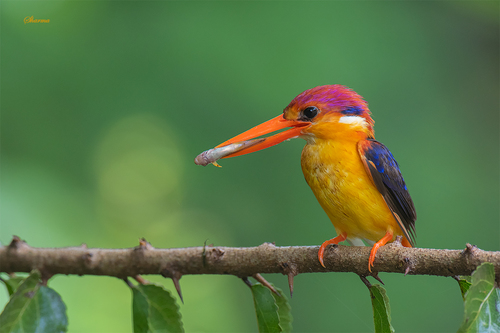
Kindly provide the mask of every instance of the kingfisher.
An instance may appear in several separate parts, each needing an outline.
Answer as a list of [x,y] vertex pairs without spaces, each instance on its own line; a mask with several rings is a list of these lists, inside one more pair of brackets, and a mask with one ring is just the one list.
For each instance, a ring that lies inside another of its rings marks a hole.
[[[397,236],[402,236],[402,245],[406,247],[414,247],[416,234],[415,227],[416,211],[398,164],[389,150],[381,143],[375,140],[373,128],[374,124],[367,102],[358,94],[350,88],[340,85],[324,85],[307,90],[295,97],[280,115],[224,142],[214,148],[204,152],[195,159],[196,164],[206,165],[210,163],[219,166],[216,161],[221,158],[228,158],[250,153],[270,147],[286,140],[299,137],[306,141],[301,156],[301,166],[306,181],[335,228],[337,236],[322,243],[318,252],[318,261],[324,267],[324,253],[328,246],[345,241],[354,246],[364,246],[364,241],[372,246],[368,262],[368,268],[371,273],[378,249],[386,244],[394,241]],[[271,136],[260,137],[283,129],[287,129]]]

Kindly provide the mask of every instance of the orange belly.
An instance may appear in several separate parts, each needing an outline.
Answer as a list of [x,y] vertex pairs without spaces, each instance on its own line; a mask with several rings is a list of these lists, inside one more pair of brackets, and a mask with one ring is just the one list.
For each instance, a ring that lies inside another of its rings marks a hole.
[[306,180],[320,204],[327,214],[335,228],[338,235],[345,232],[350,240],[359,238],[374,242],[380,240],[391,229],[394,233],[394,237],[403,234],[387,205],[365,170],[357,149],[357,142],[353,140],[340,141],[336,140],[323,140],[317,139],[308,141],[302,152],[301,165]]

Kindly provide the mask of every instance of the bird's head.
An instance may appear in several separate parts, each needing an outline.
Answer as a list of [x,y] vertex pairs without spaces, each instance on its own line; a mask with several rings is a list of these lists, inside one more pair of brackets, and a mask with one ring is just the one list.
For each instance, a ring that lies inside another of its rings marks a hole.
[[370,116],[370,112],[364,99],[351,89],[340,85],[327,85],[316,87],[305,91],[294,98],[284,110],[283,114],[283,118],[300,123],[305,123],[309,124],[302,128],[300,136],[309,141],[316,138],[329,139],[333,139],[343,135],[356,132],[369,137],[373,137],[373,126],[374,122]]
[[[224,142],[214,149],[219,149],[208,162],[213,162],[218,159],[242,155],[267,148],[289,139],[300,137],[312,143],[317,139],[334,139],[344,135],[373,137],[373,121],[366,103],[360,95],[345,86],[337,85],[325,85],[306,90],[293,99],[280,115]],[[258,140],[246,141],[286,128],[288,129],[273,135]],[[223,152],[222,147],[228,147]]]

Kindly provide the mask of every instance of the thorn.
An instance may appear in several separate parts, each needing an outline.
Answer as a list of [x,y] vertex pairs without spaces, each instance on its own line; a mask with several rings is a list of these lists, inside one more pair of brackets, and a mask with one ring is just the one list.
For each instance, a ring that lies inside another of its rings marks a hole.
[[165,268],[160,271],[161,275],[166,278],[171,278],[174,284],[176,290],[180,298],[182,303],[184,304],[180,286],[179,281],[182,276],[182,274],[181,273],[171,269],[170,270],[167,268]]
[[290,293],[290,296],[292,299],[293,295],[293,284],[294,276],[295,276],[291,271],[288,275],[288,281]]
[[405,273],[404,274],[405,276],[409,273],[411,269],[410,266],[407,266],[405,269]]
[[375,273],[371,275],[371,276],[381,283],[382,285],[386,285],[384,283],[378,275],[378,272]]
[[462,255],[473,255],[476,250],[478,249],[476,245],[471,245],[469,242],[468,244],[467,242],[466,247],[462,252]]
[[182,295],[180,286],[179,281],[182,275],[181,273],[175,272],[173,278],[172,276],[172,280],[174,284],[176,290],[180,298],[182,303],[184,304]]
[[11,249],[18,250],[24,247],[29,247],[24,240],[21,240],[18,236],[14,235],[11,242],[8,247]]
[[80,247],[80,248],[84,249],[88,249],[88,247],[86,243],[82,243]]
[[451,277],[456,280],[458,283],[460,280],[460,276],[456,275]]
[[242,277],[243,282],[248,286],[251,288],[252,287],[252,283],[249,281],[248,277],[244,277],[243,279]]
[[150,243],[145,240],[145,238],[141,238],[139,241],[139,246],[134,249],[139,250],[151,250],[155,248],[150,244]]
[[21,242],[21,240],[19,236],[15,235],[14,235],[12,239],[11,244],[15,244],[16,243]]
[[371,284],[366,277],[367,276],[360,275],[359,276],[362,281],[367,287],[368,288],[370,288],[372,285]]
[[214,256],[215,260],[219,260],[220,259],[224,256],[225,252],[223,249],[218,248],[214,248],[213,247],[212,252]]
[[398,235],[393,243],[395,245],[398,247],[402,247],[402,236],[400,235]]
[[299,274],[298,273],[296,265],[292,263],[288,264],[287,262],[283,262],[282,264],[281,262],[281,267],[283,270],[283,274],[288,276],[288,281],[290,293],[290,296],[292,299],[293,295],[293,287],[294,277]]
[[258,273],[251,276],[263,285],[269,289],[275,294],[280,297],[281,297],[274,287]]

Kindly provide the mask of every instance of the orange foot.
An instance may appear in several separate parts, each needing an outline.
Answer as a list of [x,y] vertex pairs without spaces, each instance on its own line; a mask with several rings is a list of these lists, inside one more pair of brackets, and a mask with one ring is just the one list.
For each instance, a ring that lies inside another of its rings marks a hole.
[[327,246],[333,244],[337,244],[347,239],[347,235],[345,232],[332,239],[325,241],[321,246],[318,252],[318,258],[321,265],[326,268],[323,261],[324,253],[325,250]]
[[371,250],[369,260],[368,267],[370,272],[371,272],[371,268],[374,266],[374,262],[375,258],[377,252],[380,247],[385,245],[388,242],[392,240],[393,236],[392,230],[388,230],[385,235],[384,237],[374,244]]

